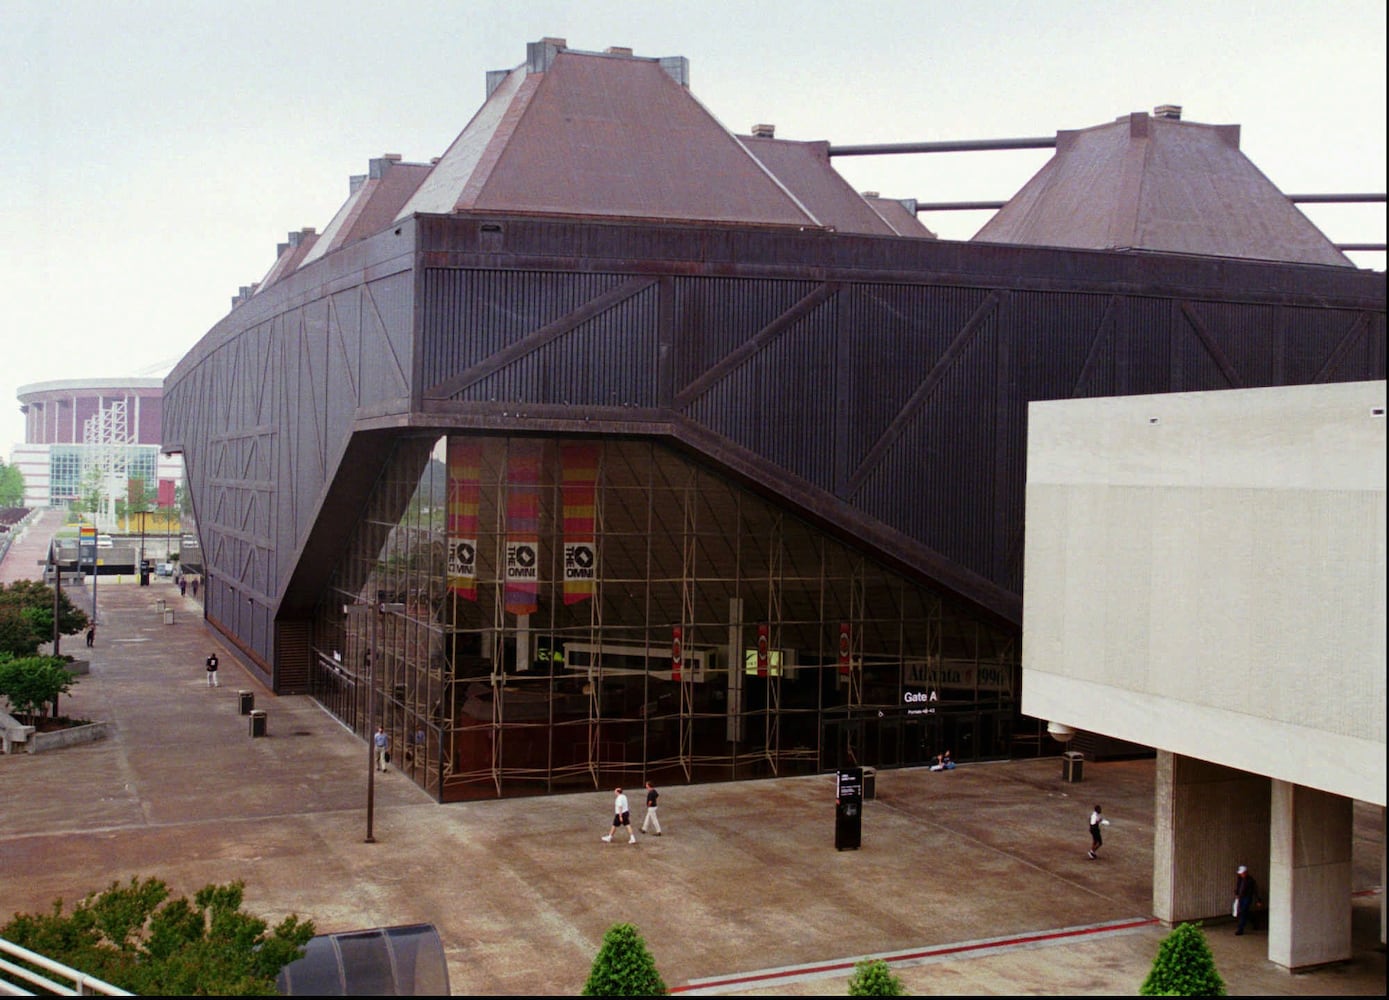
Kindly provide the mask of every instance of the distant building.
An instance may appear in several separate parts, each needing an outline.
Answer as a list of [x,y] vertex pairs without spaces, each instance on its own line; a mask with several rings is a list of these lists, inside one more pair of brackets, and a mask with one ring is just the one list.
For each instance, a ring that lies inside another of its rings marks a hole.
[[129,478],[144,480],[150,489],[157,489],[160,479],[182,484],[182,459],[160,453],[163,383],[161,378],[92,378],[48,381],[21,386],[16,394],[25,420],[25,442],[13,447],[10,462],[24,475],[26,507],[69,507],[83,495],[85,482],[101,481],[108,498],[124,496]]

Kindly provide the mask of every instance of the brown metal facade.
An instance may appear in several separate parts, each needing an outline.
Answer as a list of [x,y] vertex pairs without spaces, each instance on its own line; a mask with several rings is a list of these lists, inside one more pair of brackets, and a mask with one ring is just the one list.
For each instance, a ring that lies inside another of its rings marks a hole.
[[[340,613],[347,595],[370,602],[374,589],[417,603],[421,592],[379,587],[383,555],[418,494],[427,456],[450,434],[501,442],[522,438],[646,443],[651,459],[796,524],[796,532],[864,560],[872,576],[915,594],[904,606],[949,608],[947,633],[988,632],[960,657],[1015,665],[1020,621],[1026,407],[1031,400],[1385,378],[1384,275],[1339,268],[1190,257],[965,244],[759,228],[569,222],[535,218],[419,216],[289,275],[232,312],[166,381],[164,442],[183,453],[207,562],[207,614],[278,691],[303,690],[341,655],[364,635]],[[526,782],[496,758],[461,757],[455,733],[467,695],[442,711],[430,682],[410,682],[421,695],[395,701],[402,740],[424,720],[435,748],[419,778],[443,797],[446,774],[501,795]],[[777,774],[779,747],[814,770],[876,741],[831,738],[831,715],[876,707],[851,685],[816,702],[815,737],[754,748]],[[652,733],[625,715],[621,761],[597,747],[566,763],[596,781],[646,763],[631,755]],[[978,720],[997,692],[976,688],[968,706],[982,755],[1008,754],[1011,727]],[[896,671],[896,716],[915,660],[935,641],[924,636],[863,658]],[[799,651],[833,674],[820,635],[839,624],[831,605],[819,605],[815,640]],[[417,645],[428,668],[443,620],[431,602],[412,624],[436,637]],[[432,668],[505,690],[505,669],[461,674],[453,661]],[[700,748],[678,741],[654,758],[687,770]],[[656,643],[673,616],[642,612],[641,643]],[[349,695],[319,693],[349,720],[365,724]],[[684,702],[676,684],[674,726],[713,710]],[[737,566],[713,566],[696,578],[741,579]],[[503,650],[510,625],[503,616],[469,630],[493,628]],[[834,593],[853,593],[853,573],[832,576]],[[307,655],[300,624],[315,623]],[[893,612],[901,635],[913,613]],[[750,750],[724,748],[729,763]]]

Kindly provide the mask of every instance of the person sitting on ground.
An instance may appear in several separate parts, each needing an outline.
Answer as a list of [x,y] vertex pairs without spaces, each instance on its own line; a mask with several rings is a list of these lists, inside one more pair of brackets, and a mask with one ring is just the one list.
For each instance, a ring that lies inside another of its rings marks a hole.
[[947,749],[942,753],[936,756],[935,761],[930,768],[931,771],[941,771],[954,769],[955,764],[951,756],[951,752]]

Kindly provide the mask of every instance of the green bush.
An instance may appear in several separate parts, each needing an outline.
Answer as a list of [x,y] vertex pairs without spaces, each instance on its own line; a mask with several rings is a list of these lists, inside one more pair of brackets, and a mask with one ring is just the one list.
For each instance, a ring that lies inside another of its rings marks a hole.
[[0,695],[6,699],[15,713],[26,717],[31,724],[76,683],[76,679],[62,666],[66,662],[62,657],[40,656],[13,658],[7,653],[0,651]]
[[857,963],[848,985],[848,996],[901,996],[906,995],[901,979],[892,973],[887,963],[881,959],[869,959]]
[[656,968],[654,960],[636,928],[631,923],[620,923],[609,927],[581,994],[585,996],[638,996],[661,995],[668,992],[666,985]]
[[1182,923],[1161,941],[1153,966],[1138,992],[1144,996],[1225,996],[1227,992],[1224,982],[1215,967],[1214,959],[1200,924]]
[[132,879],[127,887],[114,883],[102,893],[89,895],[67,915],[59,899],[50,913],[18,914],[0,929],[0,937],[111,984],[141,995],[275,995],[276,977],[284,966],[302,956],[315,930],[312,923],[290,915],[274,927],[242,910],[243,882],[208,886],[197,892],[191,902],[186,898],[170,899],[170,890],[160,879]]
[[[41,644],[53,640],[55,597],[54,588],[38,581],[23,580],[0,585],[0,652],[6,652],[17,658],[36,655]],[[57,594],[58,630],[61,635],[71,635],[83,631],[88,625],[87,615],[71,603],[67,590]]]

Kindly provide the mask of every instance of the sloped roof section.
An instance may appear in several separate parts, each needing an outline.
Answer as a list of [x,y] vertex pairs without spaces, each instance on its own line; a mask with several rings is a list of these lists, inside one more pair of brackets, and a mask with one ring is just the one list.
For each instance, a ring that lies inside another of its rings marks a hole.
[[299,267],[320,238],[314,227],[306,227],[302,230],[289,233],[287,241],[278,245],[276,261],[259,283],[249,289],[250,294],[255,294],[279,280]]
[[867,203],[891,229],[896,235],[934,239],[938,238],[937,234],[922,223],[916,213],[916,199],[895,199],[883,197],[878,192],[864,192],[862,196]]
[[1155,116],[1141,111],[1092,128],[1058,132],[1055,156],[972,238],[977,241],[1096,249],[1168,252],[1353,267],[1353,263],[1239,150],[1239,126],[1182,122],[1179,109],[1164,105]]
[[367,174],[351,177],[349,196],[301,263],[307,264],[336,249],[380,232],[393,222],[401,208],[430,173],[432,165],[403,163],[399,154],[387,154],[369,161]]
[[528,62],[505,74],[489,74],[489,98],[398,214],[515,213],[806,227],[826,226],[693,97],[684,82],[686,60],[633,57],[625,48],[599,53],[569,51],[561,40],[549,39],[528,46]]
[[806,210],[824,225],[837,231],[873,235],[907,235],[927,237],[933,235],[923,226],[918,225],[914,231],[899,231],[840,175],[831,167],[828,141],[789,141],[774,138],[770,126],[759,126],[754,134],[738,137],[747,150],[787,189]]

